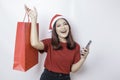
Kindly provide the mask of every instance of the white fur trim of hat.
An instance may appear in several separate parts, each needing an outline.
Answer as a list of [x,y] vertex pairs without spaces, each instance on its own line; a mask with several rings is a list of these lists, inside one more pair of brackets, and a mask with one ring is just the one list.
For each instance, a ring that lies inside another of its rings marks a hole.
[[53,16],[50,22],[49,28],[49,32],[51,32],[53,28],[54,23],[59,19],[61,18],[65,18],[65,17],[59,14],[57,14]]

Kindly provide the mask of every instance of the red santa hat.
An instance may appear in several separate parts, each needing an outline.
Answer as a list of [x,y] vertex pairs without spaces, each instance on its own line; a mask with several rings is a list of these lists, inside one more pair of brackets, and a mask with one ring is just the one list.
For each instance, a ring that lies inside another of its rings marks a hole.
[[52,31],[53,26],[56,21],[61,18],[65,18],[65,17],[59,14],[57,14],[53,16],[50,22],[49,31]]

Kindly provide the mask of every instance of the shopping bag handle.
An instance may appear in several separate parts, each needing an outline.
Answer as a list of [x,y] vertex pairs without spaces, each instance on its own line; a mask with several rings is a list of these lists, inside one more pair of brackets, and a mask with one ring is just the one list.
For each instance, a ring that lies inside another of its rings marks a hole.
[[29,16],[26,12],[23,19],[23,23],[25,20],[27,14],[28,17],[28,22],[30,22]]

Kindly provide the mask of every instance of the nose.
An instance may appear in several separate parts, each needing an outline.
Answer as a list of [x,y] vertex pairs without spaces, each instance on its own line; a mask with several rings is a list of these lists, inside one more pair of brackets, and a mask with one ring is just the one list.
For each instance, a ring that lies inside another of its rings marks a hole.
[[62,28],[65,29],[65,25],[62,25]]

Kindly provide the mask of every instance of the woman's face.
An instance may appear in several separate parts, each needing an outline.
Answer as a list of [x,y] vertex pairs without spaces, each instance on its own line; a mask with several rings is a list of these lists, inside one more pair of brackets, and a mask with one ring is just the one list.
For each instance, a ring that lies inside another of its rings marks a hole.
[[57,33],[59,38],[66,38],[68,36],[69,30],[69,26],[65,20],[61,18],[62,19],[58,19],[56,23],[56,33]]

